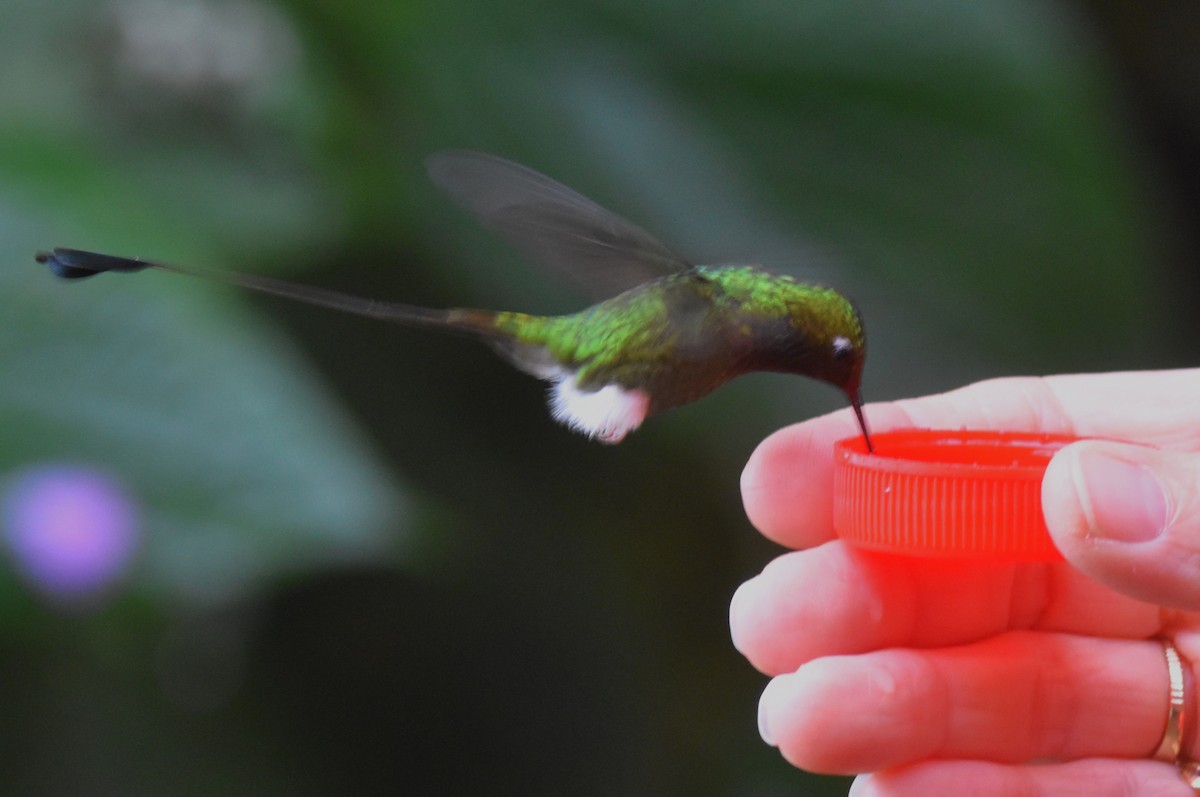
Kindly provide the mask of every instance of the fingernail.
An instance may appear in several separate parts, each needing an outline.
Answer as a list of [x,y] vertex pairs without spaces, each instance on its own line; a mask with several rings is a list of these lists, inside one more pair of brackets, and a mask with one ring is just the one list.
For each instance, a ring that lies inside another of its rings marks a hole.
[[735,650],[744,655],[744,651],[741,645],[742,609],[741,604],[745,601],[749,582],[745,582],[736,590],[730,601],[729,618],[731,640]]
[[768,745],[773,747],[775,744],[770,732],[768,713],[764,692],[763,698],[759,700],[757,718],[758,730],[763,741]]
[[1077,456],[1073,475],[1085,517],[1092,534],[1119,542],[1135,543],[1148,541],[1156,537],[1165,529],[1167,516],[1167,500],[1161,485],[1152,471],[1142,465],[1113,457],[1101,452],[1084,452]]
[[787,676],[777,676],[768,683],[759,700],[757,721],[760,735],[764,742],[770,746],[775,747],[776,743],[770,727],[769,715],[771,705],[776,698],[776,694],[783,684],[783,679]]

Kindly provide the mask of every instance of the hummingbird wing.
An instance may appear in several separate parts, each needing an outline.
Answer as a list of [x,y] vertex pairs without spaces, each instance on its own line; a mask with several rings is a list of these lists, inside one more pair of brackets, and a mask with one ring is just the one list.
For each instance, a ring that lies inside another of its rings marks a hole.
[[456,203],[529,259],[568,276],[595,297],[607,297],[666,275],[687,270],[691,265],[641,228],[615,214],[555,180],[520,164],[483,153],[468,151],[445,151],[430,156],[425,163],[430,179]]

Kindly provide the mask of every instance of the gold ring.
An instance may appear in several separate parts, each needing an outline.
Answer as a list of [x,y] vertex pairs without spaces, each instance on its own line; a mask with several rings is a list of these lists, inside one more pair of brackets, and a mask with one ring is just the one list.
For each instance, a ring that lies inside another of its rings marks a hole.
[[1165,728],[1160,742],[1152,757],[1157,760],[1176,763],[1180,761],[1184,751],[1185,720],[1189,719],[1187,709],[1189,694],[1187,673],[1177,649],[1170,640],[1163,639],[1161,642],[1166,662],[1169,681],[1169,704]]
[[1189,759],[1195,730],[1192,718],[1195,696],[1193,673],[1190,664],[1184,660],[1174,644],[1169,639],[1161,639],[1161,643],[1167,667],[1169,683],[1169,702],[1165,730],[1153,757],[1176,765],[1184,782],[1200,796],[1200,762]]

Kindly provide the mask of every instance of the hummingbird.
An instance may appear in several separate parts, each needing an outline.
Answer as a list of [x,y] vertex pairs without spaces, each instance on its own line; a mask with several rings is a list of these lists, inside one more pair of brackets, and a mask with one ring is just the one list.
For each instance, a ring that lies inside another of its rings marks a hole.
[[550,384],[548,402],[552,417],[575,431],[605,443],[618,443],[653,415],[697,400],[739,375],[760,371],[796,374],[823,381],[840,389],[853,409],[869,450],[871,445],[859,387],[866,354],[864,326],[858,309],[837,290],[747,264],[703,265],[686,262],[643,229],[537,171],[505,159],[473,151],[446,151],[430,156],[425,163],[430,179],[454,202],[528,258],[567,275],[607,297],[571,315],[545,315],[463,308],[438,309],[369,299],[262,276],[184,267],[157,261],[59,247],[34,256],[60,278],[74,280],[106,272],[132,272],[153,269],[200,277],[302,302],[412,326],[459,332],[482,340],[518,368]]

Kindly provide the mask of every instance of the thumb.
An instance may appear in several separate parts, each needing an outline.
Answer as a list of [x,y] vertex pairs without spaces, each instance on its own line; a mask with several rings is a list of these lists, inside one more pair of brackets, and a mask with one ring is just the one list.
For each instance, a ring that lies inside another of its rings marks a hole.
[[1110,587],[1132,597],[1160,605],[1184,609],[1200,609],[1200,455],[1165,451],[1136,445],[1103,441],[1085,441],[1065,447],[1053,457],[1042,483],[1043,510],[1050,533],[1066,558],[1076,567]]

